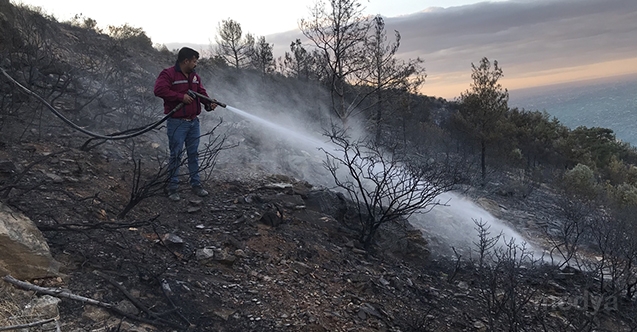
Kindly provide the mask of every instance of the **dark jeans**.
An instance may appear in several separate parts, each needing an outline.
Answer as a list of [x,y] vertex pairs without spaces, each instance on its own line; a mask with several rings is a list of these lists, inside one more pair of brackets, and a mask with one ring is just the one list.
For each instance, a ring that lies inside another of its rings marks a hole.
[[177,190],[179,183],[179,168],[183,154],[183,148],[185,143],[188,160],[187,164],[189,172],[191,186],[201,186],[199,173],[198,154],[198,149],[200,138],[200,125],[198,117],[191,121],[187,121],[170,117],[167,121],[167,132],[169,143],[170,154],[169,165],[169,177],[168,190],[172,192]]

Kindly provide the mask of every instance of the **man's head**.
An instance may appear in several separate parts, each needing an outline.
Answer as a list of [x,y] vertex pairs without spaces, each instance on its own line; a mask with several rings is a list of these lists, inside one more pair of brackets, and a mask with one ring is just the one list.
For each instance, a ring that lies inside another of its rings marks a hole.
[[179,50],[178,55],[177,62],[181,68],[184,72],[189,73],[196,67],[198,58],[199,58],[199,53],[193,49],[186,47],[184,47]]

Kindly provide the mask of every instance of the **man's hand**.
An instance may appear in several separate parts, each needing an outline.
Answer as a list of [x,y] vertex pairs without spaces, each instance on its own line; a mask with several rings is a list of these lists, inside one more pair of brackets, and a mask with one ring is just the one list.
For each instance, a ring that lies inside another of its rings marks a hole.
[[195,100],[192,97],[187,94],[184,94],[183,101],[184,104],[189,104],[193,102]]
[[217,106],[217,104],[213,103],[209,103],[211,104],[205,105],[205,110],[209,112],[214,110]]

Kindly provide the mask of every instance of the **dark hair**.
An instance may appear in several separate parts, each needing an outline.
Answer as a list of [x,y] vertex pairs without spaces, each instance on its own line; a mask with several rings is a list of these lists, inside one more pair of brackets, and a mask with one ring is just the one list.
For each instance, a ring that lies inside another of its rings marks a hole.
[[193,49],[192,49],[188,47],[184,47],[179,50],[178,54],[177,63],[181,63],[186,60],[194,58],[198,59],[199,57],[199,53]]

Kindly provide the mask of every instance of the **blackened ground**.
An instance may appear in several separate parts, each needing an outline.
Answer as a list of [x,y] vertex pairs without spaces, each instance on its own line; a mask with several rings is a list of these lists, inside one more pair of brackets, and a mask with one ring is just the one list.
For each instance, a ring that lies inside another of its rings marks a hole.
[[[141,203],[123,220],[115,217],[127,203],[132,177],[132,161],[108,158],[104,153],[70,150],[52,156],[28,171],[6,202],[34,220],[48,240],[54,257],[63,264],[63,278],[34,281],[41,285],[65,288],[76,294],[119,305],[126,312],[149,321],[160,316],[162,322],[143,323],[73,301],[63,300],[60,307],[64,331],[346,331],[482,331],[489,318],[483,307],[478,286],[482,281],[470,265],[462,264],[457,268],[454,261],[430,258],[426,244],[418,232],[397,224],[383,228],[377,246],[368,252],[361,249],[355,235],[340,222],[340,200],[336,194],[283,175],[245,174],[241,171],[259,169],[254,165],[240,165],[218,172],[232,175],[206,181],[209,197],[200,198],[183,188],[182,201],[174,203],[162,196],[151,197]],[[548,295],[562,297],[585,283],[570,277],[559,279],[554,268],[530,272],[524,283],[536,286],[538,303]],[[19,172],[26,170],[26,161],[67,149],[52,142],[5,146],[0,153],[0,159],[11,160]],[[562,330],[564,316],[583,313],[540,310],[539,304],[523,315],[526,324],[537,324],[532,329]],[[111,281],[116,282],[156,317],[140,312]],[[611,313],[598,319],[615,322],[609,329],[621,330],[625,324]],[[10,181],[8,174],[2,181]]]

